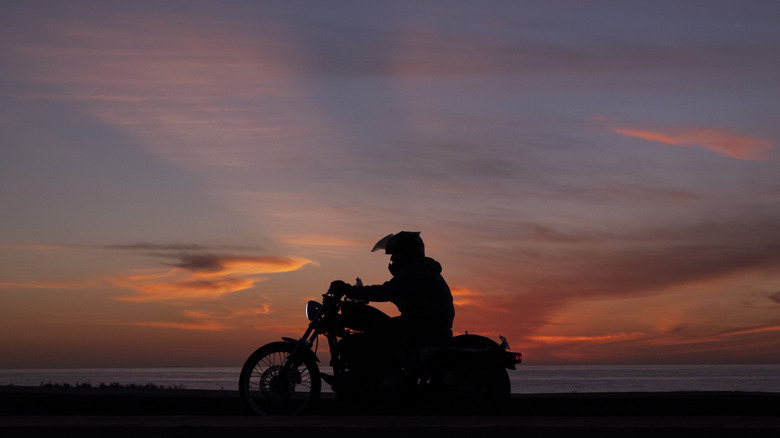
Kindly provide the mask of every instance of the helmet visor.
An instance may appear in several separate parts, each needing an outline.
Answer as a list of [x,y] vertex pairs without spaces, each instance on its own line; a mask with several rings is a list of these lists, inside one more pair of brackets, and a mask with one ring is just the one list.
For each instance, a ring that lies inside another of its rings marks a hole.
[[377,242],[372,249],[371,252],[374,252],[380,250],[386,250],[387,248],[387,243],[391,240],[394,235],[395,234],[389,234]]

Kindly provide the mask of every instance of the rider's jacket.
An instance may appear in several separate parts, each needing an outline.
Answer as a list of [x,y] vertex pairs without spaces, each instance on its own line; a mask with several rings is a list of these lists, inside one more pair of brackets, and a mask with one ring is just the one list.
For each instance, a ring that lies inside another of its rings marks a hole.
[[380,285],[365,286],[354,288],[347,294],[351,297],[370,301],[391,302],[396,305],[401,313],[401,317],[413,324],[422,327],[435,327],[451,329],[454,318],[453,298],[450,289],[441,274],[442,268],[440,263],[429,257],[420,257],[409,261],[402,266],[392,279]]

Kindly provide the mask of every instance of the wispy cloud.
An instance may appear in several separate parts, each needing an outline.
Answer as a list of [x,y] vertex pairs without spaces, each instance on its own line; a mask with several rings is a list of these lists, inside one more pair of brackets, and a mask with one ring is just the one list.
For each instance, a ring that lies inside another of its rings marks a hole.
[[211,310],[205,311],[184,310],[166,320],[150,321],[140,321],[131,323],[132,325],[146,327],[166,328],[179,330],[198,331],[224,331],[233,329],[235,327],[230,323],[237,318],[246,317],[254,317],[271,313],[271,307],[267,304],[263,304],[259,306],[251,308]]
[[450,289],[453,296],[453,303],[456,307],[467,308],[470,312],[476,309],[483,311],[503,313],[507,313],[508,309],[498,306],[494,303],[490,302],[483,294],[475,290],[454,287]]
[[567,336],[530,336],[526,339],[545,344],[556,344],[579,343],[601,344],[615,342],[627,341],[639,339],[645,337],[645,334],[640,332],[624,333],[619,333],[603,335],[583,336],[579,335]]
[[468,289],[458,288],[452,288],[451,290],[453,297],[453,304],[456,306],[464,306],[474,304],[476,295],[478,294]]
[[[308,122],[297,117],[282,117],[297,91],[290,84],[296,74],[291,63],[295,56],[286,49],[285,29],[271,20],[265,24],[228,22],[215,17],[195,17],[161,8],[155,14],[141,13],[132,9],[90,22],[91,12],[75,5],[71,13],[53,20],[42,19],[36,23],[36,33],[46,35],[50,40],[45,44],[36,38],[7,42],[0,49],[29,69],[24,72],[25,81],[47,85],[45,92],[15,93],[20,98],[77,102],[98,119],[124,130],[143,142],[151,152],[175,163],[190,167],[242,167],[250,163],[267,162],[278,156],[287,156],[284,149],[262,147],[267,143],[285,138]],[[263,149],[261,161],[252,151]]]
[[648,344],[669,346],[674,345],[685,345],[715,343],[725,342],[737,337],[747,337],[751,335],[758,335],[768,333],[780,332],[780,325],[775,322],[738,327],[715,333],[702,334],[698,335],[693,334],[689,334],[677,336],[661,336],[657,338],[648,340]]
[[780,324],[775,323],[773,324],[767,324],[759,325],[729,330],[718,335],[724,337],[729,336],[737,336],[769,332],[780,332]]
[[285,243],[296,246],[302,246],[306,247],[310,246],[317,247],[323,246],[330,247],[353,247],[366,246],[366,242],[356,239],[350,239],[338,236],[324,235],[284,235],[279,237],[279,240]]
[[702,196],[693,192],[675,189],[660,187],[650,187],[637,184],[605,183],[587,190],[575,191],[579,196],[588,198],[609,197],[613,197],[621,199],[644,200],[656,203],[682,203],[689,202],[701,199]]
[[710,127],[650,127],[646,128],[612,127],[613,132],[630,137],[637,138],[672,146],[693,147],[702,147],[724,156],[736,159],[759,161],[768,160],[770,152],[777,147],[771,141],[726,129]]
[[15,281],[4,281],[0,282],[0,289],[51,289],[76,290],[91,289],[105,285],[104,281],[96,279],[94,280],[88,279],[81,279],[77,280],[53,280],[49,281],[41,280]]
[[224,331],[230,328],[216,321],[181,322],[159,321],[155,322],[139,322],[132,324],[136,326],[145,327],[166,328],[193,331]]
[[[315,254],[341,258],[348,251],[354,248],[365,248],[367,245],[365,240],[342,237],[337,233],[334,235],[312,234],[285,234],[277,236],[278,241],[308,254]],[[330,213],[324,212],[315,216],[322,219]],[[313,230],[315,227],[306,227]],[[294,205],[291,209],[295,209]],[[332,230],[332,227],[327,227]]]

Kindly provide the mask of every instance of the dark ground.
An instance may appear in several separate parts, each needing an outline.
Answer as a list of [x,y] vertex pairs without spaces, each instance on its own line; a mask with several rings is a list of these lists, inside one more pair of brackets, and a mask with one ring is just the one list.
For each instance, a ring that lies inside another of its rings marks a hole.
[[52,388],[0,386],[0,437],[56,436],[103,437],[191,437],[260,435],[264,438],[308,436],[347,438],[370,435],[370,438],[395,437],[462,437],[485,438],[491,436],[565,437],[578,436],[621,437],[731,437],[736,433],[748,437],[780,437],[780,393],[714,392],[547,394],[514,394],[506,411],[501,415],[482,417],[401,414],[391,415],[364,407],[348,409],[327,393],[312,415],[298,417],[259,417],[246,414],[237,392],[159,389]]

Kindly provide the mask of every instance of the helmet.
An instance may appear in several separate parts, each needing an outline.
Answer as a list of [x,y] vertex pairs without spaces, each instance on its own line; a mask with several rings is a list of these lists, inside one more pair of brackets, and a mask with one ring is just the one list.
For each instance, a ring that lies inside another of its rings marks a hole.
[[416,257],[425,257],[424,244],[419,232],[402,231],[396,234],[389,234],[377,242],[371,251],[374,252],[383,248],[386,254],[394,255],[405,258]]

